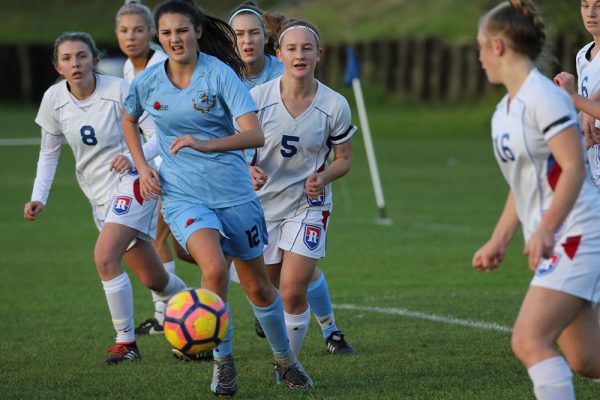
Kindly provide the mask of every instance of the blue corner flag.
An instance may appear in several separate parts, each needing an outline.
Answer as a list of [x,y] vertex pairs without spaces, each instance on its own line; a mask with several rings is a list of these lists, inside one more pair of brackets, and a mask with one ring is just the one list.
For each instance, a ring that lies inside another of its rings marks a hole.
[[359,62],[351,46],[347,46],[347,58],[345,70],[344,75],[344,85],[348,86],[352,86],[352,80],[359,77]]

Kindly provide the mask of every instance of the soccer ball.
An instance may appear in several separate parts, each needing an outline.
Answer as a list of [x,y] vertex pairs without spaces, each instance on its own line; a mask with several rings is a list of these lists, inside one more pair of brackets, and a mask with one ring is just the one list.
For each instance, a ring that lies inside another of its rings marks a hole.
[[222,299],[216,294],[206,289],[189,288],[181,291],[170,298],[165,313],[164,334],[169,343],[175,348],[185,354],[193,356],[199,352],[213,349],[225,338],[229,323],[229,314]]

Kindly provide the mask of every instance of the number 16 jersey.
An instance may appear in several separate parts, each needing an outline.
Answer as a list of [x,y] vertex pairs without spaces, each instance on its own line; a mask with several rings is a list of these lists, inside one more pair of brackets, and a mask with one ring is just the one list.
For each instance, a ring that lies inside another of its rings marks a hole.
[[[537,70],[533,69],[513,99],[509,102],[508,96],[504,97],[498,105],[492,119],[492,136],[495,156],[502,172],[514,195],[519,219],[522,225],[526,241],[537,228],[544,214],[549,208],[553,198],[555,188],[561,174],[561,168],[555,160],[548,146],[548,141],[568,127],[580,124],[572,102],[564,90],[555,85]],[[576,202],[557,233],[557,243],[561,243],[570,236],[583,235],[598,236],[600,232],[600,194],[587,175]]]

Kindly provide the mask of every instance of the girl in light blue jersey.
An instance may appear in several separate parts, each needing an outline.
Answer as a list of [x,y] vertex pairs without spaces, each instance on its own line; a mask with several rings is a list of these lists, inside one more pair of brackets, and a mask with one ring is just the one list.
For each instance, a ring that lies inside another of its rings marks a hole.
[[[262,257],[262,248],[266,238],[264,217],[240,149],[262,146],[264,138],[255,114],[256,106],[239,77],[243,74],[244,64],[235,51],[235,35],[225,22],[207,15],[188,1],[171,0],[161,4],[155,11],[155,19],[160,43],[168,56],[167,60],[144,70],[133,80],[126,103],[127,109],[122,126],[128,146],[140,174],[141,190],[146,199],[161,196],[163,214],[175,237],[200,266],[202,273],[202,286],[218,294],[227,302],[228,276],[225,255],[238,259],[237,272],[255,313],[265,330],[275,357],[277,381],[295,389],[309,389],[314,385],[290,349],[286,335],[281,297],[267,277]],[[214,351],[214,364],[211,391],[217,395],[232,396],[237,392],[236,370],[232,359],[231,328],[225,339]],[[162,159],[160,174],[146,163],[137,131],[137,121],[145,110],[155,120],[160,155]],[[234,134],[233,119],[240,127],[240,134]]]

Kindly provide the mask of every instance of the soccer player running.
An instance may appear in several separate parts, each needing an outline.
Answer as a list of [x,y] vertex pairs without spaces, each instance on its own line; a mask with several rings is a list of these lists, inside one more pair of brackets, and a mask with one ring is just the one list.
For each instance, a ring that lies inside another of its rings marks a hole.
[[[133,79],[127,101],[127,111],[122,124],[125,138],[139,172],[141,193],[146,199],[161,196],[163,215],[174,236],[196,261],[202,272],[202,286],[216,293],[227,303],[228,271],[224,255],[235,257],[238,275],[256,316],[265,330],[275,358],[278,381],[293,389],[307,389],[313,386],[311,379],[297,360],[288,343],[283,315],[283,304],[280,295],[270,282],[264,268],[262,249],[267,237],[263,213],[253,189],[241,149],[263,145],[264,137],[255,114],[256,106],[239,77],[245,66],[235,51],[235,35],[225,22],[208,15],[189,2],[170,0],[158,6],[155,12],[158,38],[169,59],[144,70]],[[214,362],[211,392],[223,396],[233,396],[237,390],[237,379],[232,354],[232,327],[231,323],[226,338],[214,351]],[[137,129],[137,123],[145,110],[155,121],[162,163],[159,173],[145,161]],[[233,119],[240,127],[241,134],[234,134]]]
[[[499,103],[492,118],[492,137],[495,156],[510,189],[503,211],[490,238],[473,256],[472,265],[479,270],[492,271],[502,262],[509,243],[521,223],[525,239],[524,254],[528,256],[528,266],[535,273],[523,302],[512,332],[512,346],[514,353],[527,369],[537,400],[575,399],[571,371],[592,378],[600,378],[600,330],[597,304],[600,298],[600,195],[586,172],[577,115],[568,96],[534,66],[543,48],[546,36],[542,20],[531,1],[513,0],[503,2],[481,18],[477,37],[480,61],[490,82],[503,84],[508,93]],[[554,349],[555,342],[561,348],[562,356]]]
[[570,94],[576,108],[580,110],[580,119],[582,123],[586,141],[587,153],[592,179],[596,185],[600,187],[600,134],[599,125],[595,120],[600,119],[600,81],[600,59],[597,55],[600,48],[600,0],[582,0],[580,9],[585,29],[592,35],[593,41],[585,45],[576,55],[576,66],[578,81],[578,94],[574,88],[574,76],[566,72],[562,72],[556,75],[554,80]]
[[[251,93],[258,106],[258,118],[265,135],[265,146],[258,148],[251,169],[252,181],[264,209],[270,243],[265,247],[265,262],[271,278],[280,288],[284,301],[286,324],[291,346],[295,353],[299,352],[310,322],[310,308],[307,301],[307,292],[319,259],[324,258],[328,223],[332,208],[331,182],[344,176],[351,169],[351,139],[357,129],[352,123],[349,105],[343,97],[314,78],[314,71],[322,53],[318,29],[303,20],[287,19],[279,27],[277,56],[284,65],[284,74],[279,78],[253,88]],[[328,165],[327,159],[333,149],[333,163]]]
[[120,265],[121,259],[125,260],[142,283],[153,291],[153,296],[162,301],[167,301],[171,295],[186,287],[180,279],[163,268],[151,244],[156,230],[157,205],[155,200],[144,200],[139,190],[139,180],[135,171],[119,174],[113,171],[112,160],[127,151],[120,127],[128,86],[125,80],[96,73],[95,68],[99,61],[99,53],[92,38],[84,32],[67,32],[57,38],[54,47],[53,62],[56,70],[64,79],[49,88],[45,93],[35,122],[41,127],[42,139],[37,171],[31,201],[24,205],[25,220],[35,220],[45,207],[60,155],[62,143],[65,139],[72,148],[76,163],[76,175],[80,187],[92,205],[94,220],[100,232],[94,251],[95,264],[103,286],[116,335],[116,345],[109,349],[105,363],[112,364],[127,360],[135,360],[141,357],[135,341],[132,287],[127,274]]
[[[278,33],[285,19],[283,16],[266,13],[256,6],[253,2],[249,1],[233,9],[229,18],[229,24],[235,32],[238,53],[246,65],[246,72],[242,80],[248,89],[270,81],[281,76],[284,71],[283,63],[274,55],[278,39]],[[330,354],[353,354],[355,349],[346,342],[344,334],[338,329],[335,321],[332,304],[325,275],[319,268],[315,266],[306,294],[308,303],[320,326],[327,350]],[[279,282],[280,265],[268,270],[272,281],[278,288]],[[295,318],[290,315],[285,321],[289,334],[297,325]],[[249,149],[245,151],[247,163],[252,163],[255,153],[253,149]],[[255,320],[256,334],[264,338],[264,333],[258,321]],[[302,325],[304,330],[309,328],[306,318],[310,313],[304,315]],[[304,161],[313,162],[312,157]],[[302,168],[313,168],[312,164]],[[294,161],[301,161],[298,156]]]

